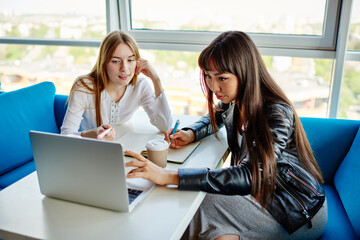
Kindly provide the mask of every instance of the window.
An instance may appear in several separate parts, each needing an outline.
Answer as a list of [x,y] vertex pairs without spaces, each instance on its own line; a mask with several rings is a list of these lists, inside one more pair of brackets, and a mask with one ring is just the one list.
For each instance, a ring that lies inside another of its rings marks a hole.
[[360,0],[355,0],[357,1],[353,1],[352,12],[350,22],[349,35],[347,47],[346,57],[347,61],[345,61],[344,67],[344,71],[342,80],[338,113],[337,117],[341,118],[360,119]]
[[77,76],[88,73],[92,68],[95,63],[98,52],[98,48],[84,47],[77,47],[38,45],[19,45],[8,44],[4,45],[0,45],[0,54],[5,56],[0,65],[0,75],[1,91],[10,91],[35,84],[44,81],[50,81],[54,83],[56,87],[56,93],[59,94],[69,95],[71,86]]
[[[300,58],[277,56],[263,56],[266,65],[271,74],[290,99],[301,116],[326,117],[329,101],[331,76],[333,61],[325,59]],[[144,58],[150,60],[160,77],[168,99],[172,112],[178,114],[203,115],[207,113],[207,104],[200,85],[200,72],[197,63],[199,52],[186,52],[158,50],[144,50],[140,52]]]
[[248,32],[257,45],[272,75],[293,102],[300,116],[333,117],[360,119],[358,87],[359,83],[360,43],[360,1],[320,0],[289,1],[283,0],[265,1],[223,0],[222,5],[205,0],[173,2],[162,0],[147,1],[143,0],[96,0],[91,2],[83,0],[62,2],[38,0],[31,1],[20,0],[0,3],[0,56],[5,56],[0,59],[0,90],[9,91],[43,81],[54,81],[58,94],[68,94],[74,79],[80,75],[88,73],[95,64],[101,41],[110,30],[121,29],[129,32],[137,41],[141,49],[141,54],[151,62],[160,75],[173,112],[180,114],[202,115],[207,111],[205,99],[199,84],[199,70],[197,66],[197,58],[200,51],[222,31],[236,29]]
[[360,1],[358,0],[354,0],[353,3],[351,19],[349,33],[348,50],[353,50],[360,51]]
[[326,0],[313,1],[311,0],[301,1],[293,1],[281,0],[269,1],[223,0],[220,5],[217,1],[197,0],[198,1],[186,0],[175,2],[164,0],[155,0],[151,1],[142,0],[131,1],[131,29],[167,30],[184,31],[211,31],[220,32],[232,29],[240,29],[247,32],[256,33],[293,34],[317,35],[321,36],[323,33]]
[[[161,0],[148,1],[142,0],[133,1],[129,0],[119,0],[119,26],[128,31],[146,48],[170,49],[199,51],[205,46],[220,32],[232,29],[239,29],[250,33],[258,47],[268,47],[304,49],[334,49],[338,15],[339,0],[309,1],[288,1],[284,0],[268,1],[263,0],[251,1],[224,0],[221,5],[215,2],[202,0],[196,1],[185,0],[179,3]],[[113,25],[112,29],[118,27],[118,25]]]
[[1,21],[0,28],[0,37],[36,38],[59,39],[96,39],[101,40],[106,32],[106,13],[103,1],[88,1],[82,0],[72,1],[70,0],[56,1],[36,0],[30,1],[23,0],[21,1],[0,1],[0,17]]
[[360,119],[360,61],[347,61],[345,64],[344,73],[341,90],[340,96],[340,100],[338,113],[338,117],[341,118]]

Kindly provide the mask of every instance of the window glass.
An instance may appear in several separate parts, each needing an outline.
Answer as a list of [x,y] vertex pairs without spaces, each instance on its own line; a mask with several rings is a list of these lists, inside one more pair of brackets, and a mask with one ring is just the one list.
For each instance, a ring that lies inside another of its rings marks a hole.
[[93,1],[78,0],[74,1],[70,0],[55,1],[39,0],[17,0],[13,1],[0,1],[0,37],[42,38],[58,39],[102,39],[106,33],[106,14],[104,1],[99,0]]
[[328,99],[329,101],[331,75],[332,73],[332,60],[307,58],[299,58],[275,56],[273,57],[266,57],[264,58],[271,75],[284,91],[295,107],[299,116],[316,117],[327,117]]
[[360,0],[354,0],[353,3],[350,24],[349,35],[348,46],[348,50],[355,50],[360,51]]
[[337,117],[339,118],[356,119],[360,119],[360,61],[346,61],[344,69],[343,81],[342,82],[340,97],[339,108]]
[[[0,54],[5,55],[5,61],[0,62],[0,78],[1,90],[10,91],[43,81],[53,81],[59,94],[68,94],[75,78],[90,71],[95,63],[99,48],[80,47],[42,46],[16,45],[0,45]],[[273,77],[283,89],[296,108],[300,116],[307,116],[326,117],[328,105],[330,81],[333,61],[321,59],[284,57],[276,56],[263,56],[266,65]],[[142,57],[149,60],[160,76],[171,110],[175,114],[203,115],[207,113],[207,107],[206,100],[201,89],[199,80],[200,72],[197,64],[198,52],[151,50],[141,50]]]
[[[284,91],[295,106],[299,115],[302,116],[326,117],[330,90],[330,84],[333,61],[324,59],[300,58],[273,56],[264,56],[263,58],[267,67],[274,78]],[[164,86],[169,103],[173,113],[178,114],[203,115],[207,113],[207,107],[206,100],[201,89],[199,80],[200,72],[197,66],[197,60],[199,53],[191,52],[187,52],[152,50],[141,51],[143,56],[151,61],[160,76]]]
[[155,0],[150,1],[144,0],[131,1],[131,23],[133,29],[172,30],[215,31],[224,31],[234,29],[241,30],[246,32],[261,33],[295,34],[316,35],[322,35],[324,22],[326,4],[326,0],[307,0],[299,1],[277,0],[272,1],[264,0],[247,1],[245,0],[222,0],[220,5],[219,1],[197,0],[185,0],[181,1]]
[[10,45],[0,44],[0,55],[5,57],[0,61],[0,86],[2,91],[10,91],[45,81],[50,81],[54,83],[56,87],[56,93],[61,94],[68,95],[71,87],[76,77],[80,75],[89,73],[95,63],[98,52],[98,48],[84,47],[47,46],[29,45]]

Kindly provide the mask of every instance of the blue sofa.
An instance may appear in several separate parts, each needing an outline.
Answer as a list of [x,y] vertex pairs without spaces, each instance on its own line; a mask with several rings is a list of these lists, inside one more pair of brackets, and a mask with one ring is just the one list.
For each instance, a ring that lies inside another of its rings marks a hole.
[[[325,182],[324,186],[328,205],[328,223],[325,231],[320,239],[360,239],[360,201],[360,178],[358,174],[360,170],[360,121],[353,120],[310,118],[301,118],[302,122],[317,160],[322,170]],[[55,94],[55,86],[49,82],[45,82],[16,91],[0,94],[0,108],[1,112],[0,125],[0,190],[29,174],[35,170],[29,138],[29,130],[37,130],[58,133],[65,113],[67,96]]]
[[1,113],[0,122],[0,190],[6,187],[36,170],[32,153],[29,135],[29,130],[35,130],[56,133],[58,133],[66,110],[65,104],[67,100],[67,96],[55,94],[55,87],[53,83],[49,82],[45,82],[11,92],[0,93],[0,109]]

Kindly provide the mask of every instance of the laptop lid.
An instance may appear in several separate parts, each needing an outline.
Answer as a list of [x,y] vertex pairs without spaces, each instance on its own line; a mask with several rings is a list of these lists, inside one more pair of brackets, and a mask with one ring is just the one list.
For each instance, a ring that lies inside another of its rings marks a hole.
[[[132,201],[134,197],[129,198],[125,167],[124,162],[124,155],[122,145],[119,143],[75,136],[70,136],[34,131],[30,131],[30,137],[38,178],[41,193],[47,196],[98,207],[124,212],[131,211],[141,200],[155,185],[143,179],[138,179],[130,182],[131,187],[141,191],[135,191],[139,196]],[[128,204],[131,198],[132,203]]]

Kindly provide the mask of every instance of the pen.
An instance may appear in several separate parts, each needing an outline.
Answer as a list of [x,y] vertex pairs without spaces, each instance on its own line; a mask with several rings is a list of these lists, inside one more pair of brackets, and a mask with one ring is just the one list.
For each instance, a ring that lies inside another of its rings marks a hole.
[[97,139],[101,139],[108,133],[112,130],[112,127],[109,128],[104,131],[105,132],[100,133],[97,137]]
[[[180,123],[179,118],[176,122],[172,132],[170,135],[173,135],[176,131]],[[170,145],[172,141],[172,140],[171,138],[170,141]]]

